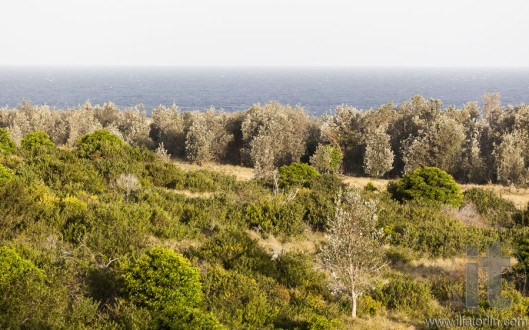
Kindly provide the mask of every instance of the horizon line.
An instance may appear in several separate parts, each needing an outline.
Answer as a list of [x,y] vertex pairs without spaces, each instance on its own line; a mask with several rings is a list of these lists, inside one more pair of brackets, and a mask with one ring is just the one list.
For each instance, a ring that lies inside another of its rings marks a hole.
[[411,69],[415,68],[436,69],[529,69],[529,65],[523,65],[519,66],[513,65],[493,66],[465,65],[265,65],[193,65],[159,64],[141,64],[137,65],[129,64],[0,64],[0,68],[83,68],[104,67],[127,68],[214,68],[298,68],[302,69],[323,68],[340,68],[363,69],[371,69],[375,68],[386,69]]

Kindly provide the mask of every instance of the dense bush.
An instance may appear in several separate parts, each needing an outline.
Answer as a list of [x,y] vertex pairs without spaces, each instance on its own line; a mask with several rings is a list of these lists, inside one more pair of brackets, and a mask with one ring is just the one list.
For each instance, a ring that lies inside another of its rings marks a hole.
[[199,309],[186,307],[187,308],[176,309],[178,310],[168,309],[156,313],[151,326],[156,329],[168,329],[175,330],[200,329],[217,330],[226,329],[226,327],[222,326],[215,316],[210,313],[206,313]]
[[477,188],[473,188],[464,192],[464,197],[472,202],[476,207],[480,215],[489,221],[493,225],[498,225],[506,227],[512,227],[515,223],[523,223],[522,212],[515,207],[514,203],[496,195],[493,192]]
[[371,294],[375,301],[380,301],[386,307],[392,309],[400,309],[404,310],[408,309],[421,310],[426,310],[431,299],[430,287],[428,283],[421,283],[409,277],[400,275],[392,277],[388,283],[384,285],[379,285]]
[[12,140],[10,136],[9,131],[5,128],[0,128],[0,153],[6,155],[8,155],[16,152],[16,145]]
[[181,255],[167,249],[159,248],[152,248],[146,252],[144,256],[124,268],[123,274],[124,290],[130,300],[138,305],[147,307],[154,310],[178,310],[190,307],[196,307],[202,302],[202,295],[200,277],[200,270],[191,266],[189,262]]
[[427,201],[438,202],[444,204],[449,204],[453,206],[460,206],[463,198],[460,188],[450,175],[440,169],[432,167],[423,167],[416,170],[409,174],[403,176],[399,181],[388,186],[388,191],[392,194],[394,198],[401,201],[415,199],[422,199]]
[[12,174],[10,170],[1,164],[0,165],[0,184],[6,181],[7,181],[12,178]]
[[195,251],[191,252],[191,255],[199,258],[202,260],[206,260],[213,264],[218,264],[228,270],[235,270],[240,273],[250,276],[253,274],[258,273],[269,276],[274,276],[277,270],[275,265],[270,256],[263,248],[258,245],[256,240],[252,239],[243,233],[234,231],[220,233],[214,236],[204,243],[201,248]]
[[281,187],[298,186],[306,186],[311,179],[319,175],[315,169],[309,165],[300,163],[291,163],[293,164],[281,166],[279,169],[279,183]]
[[258,284],[254,279],[233,270],[225,270],[219,267],[214,267],[207,270],[204,276],[204,289],[205,303],[208,309],[215,313],[219,320],[224,324],[234,328],[248,327],[253,328],[270,327],[277,317],[280,310],[280,306],[273,303],[271,298],[265,291],[261,290]]
[[36,152],[49,150],[55,147],[55,144],[51,141],[49,135],[44,132],[40,131],[36,131],[31,133],[26,134],[22,140],[21,145],[22,149],[26,151],[32,152]]
[[[0,246],[0,325],[4,328],[16,327],[20,324],[22,324],[42,313],[39,309],[44,308],[39,302],[38,298],[44,284],[45,275],[42,270],[34,266],[31,262],[20,257],[16,252],[9,248]],[[29,324],[35,324],[30,321]]]
[[244,217],[248,226],[264,233],[295,235],[300,234],[305,230],[303,220],[306,212],[302,204],[292,201],[286,201],[284,195],[270,200],[266,200],[255,204],[251,204],[246,207],[244,211]]
[[[402,204],[392,200],[382,199],[379,214],[379,225],[389,237],[392,244],[408,248],[418,252],[425,253],[430,257],[449,257],[453,256],[468,244],[485,238],[498,239],[499,233],[495,230],[464,225],[458,220],[452,218],[442,210],[441,206],[420,200],[412,201]],[[410,256],[403,259],[414,258]]]
[[146,174],[151,180],[154,185],[159,187],[163,187],[175,189],[181,189],[184,185],[184,172],[173,164],[166,162],[155,162],[153,163],[147,164],[145,168],[147,173]]
[[116,136],[111,134],[106,130],[99,130],[93,133],[84,135],[78,139],[77,143],[76,154],[81,158],[99,159],[100,158],[111,158],[120,155],[125,147],[123,141]]

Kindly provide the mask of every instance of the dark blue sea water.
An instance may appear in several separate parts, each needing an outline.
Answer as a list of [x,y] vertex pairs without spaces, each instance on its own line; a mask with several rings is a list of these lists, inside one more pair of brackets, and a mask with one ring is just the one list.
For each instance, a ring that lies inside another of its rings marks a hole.
[[442,99],[446,106],[454,104],[459,107],[469,101],[479,101],[484,92],[500,92],[503,104],[529,103],[529,68],[518,69],[404,68],[188,68],[167,67],[86,67],[82,68],[52,67],[0,67],[0,106],[7,105],[13,107],[21,103],[22,99],[29,99],[35,104],[46,104],[60,108],[79,105],[88,100],[94,105],[110,101],[122,108],[142,104],[149,110],[160,105],[170,106],[174,103],[183,110],[197,109],[203,110],[211,106],[229,111],[243,110],[258,102],[263,103],[274,99],[285,104],[300,104],[312,114],[320,115],[342,103],[362,109],[375,108],[389,101],[399,103],[418,93],[427,98]]

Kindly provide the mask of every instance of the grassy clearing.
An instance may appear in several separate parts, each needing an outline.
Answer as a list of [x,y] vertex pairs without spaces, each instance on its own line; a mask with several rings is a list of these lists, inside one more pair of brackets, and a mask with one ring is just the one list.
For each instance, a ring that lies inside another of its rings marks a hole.
[[[505,186],[494,184],[481,185],[473,184],[460,184],[461,189],[464,191],[473,188],[479,188],[491,191],[513,202],[519,209],[525,209],[529,203],[529,188],[523,188],[511,186]],[[173,160],[173,162],[185,171],[191,170],[208,169],[206,170],[216,171],[235,176],[239,180],[251,180],[254,176],[254,170],[251,168],[233,165],[227,165],[215,163],[208,163],[201,165],[193,164],[183,160]],[[374,186],[380,190],[384,190],[390,180],[364,177],[356,177],[341,175],[342,180],[351,186],[363,187],[370,181]]]
[[254,170],[251,168],[241,166],[220,164],[216,163],[204,163],[203,165],[199,165],[182,160],[177,159],[172,161],[183,170],[186,171],[190,171],[203,169],[225,173],[226,174],[235,176],[239,180],[245,181],[253,179],[254,175]]
[[304,235],[303,239],[299,239],[292,241],[282,241],[272,235],[268,235],[265,237],[253,230],[247,230],[246,233],[252,238],[257,240],[262,247],[276,257],[283,252],[297,251],[312,254],[317,253],[317,247],[324,239],[324,234],[320,232],[307,231]]

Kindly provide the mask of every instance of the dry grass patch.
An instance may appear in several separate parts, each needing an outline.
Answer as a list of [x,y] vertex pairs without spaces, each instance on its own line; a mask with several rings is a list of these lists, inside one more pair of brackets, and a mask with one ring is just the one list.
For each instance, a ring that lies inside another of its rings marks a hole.
[[150,247],[161,247],[173,250],[181,253],[187,250],[192,247],[197,248],[203,245],[205,239],[183,239],[179,240],[175,239],[160,239],[154,236],[149,236],[147,245]]
[[172,162],[185,171],[205,169],[208,170],[222,173],[235,176],[238,180],[245,181],[250,180],[254,178],[254,172],[253,168],[244,167],[235,165],[229,165],[214,163],[206,163],[202,165],[199,165],[182,160],[178,159],[173,159]]
[[513,202],[517,208],[521,209],[525,209],[528,205],[529,201],[529,188],[524,188],[512,186],[505,186],[494,184],[483,185],[469,184],[460,184],[463,191],[474,188],[482,189],[490,191],[501,197]]
[[347,329],[360,329],[364,330],[381,329],[407,329],[417,329],[417,320],[413,320],[407,315],[401,312],[392,310],[393,311],[388,311],[383,309],[378,311],[377,315],[372,317],[360,317],[354,320],[347,322],[343,322]]
[[486,227],[487,223],[479,213],[476,207],[472,202],[468,202],[459,208],[455,208],[445,207],[444,212],[454,219],[461,221],[465,225],[473,226],[478,227]]
[[397,263],[391,266],[392,269],[401,273],[409,276],[419,281],[431,280],[440,275],[445,275],[449,276],[452,267],[453,259],[443,259],[445,258],[431,259],[423,258],[406,263]]
[[246,233],[253,239],[257,240],[259,245],[272,254],[274,258],[283,252],[297,251],[309,254],[313,254],[316,253],[317,246],[325,239],[323,233],[317,232],[307,232],[304,238],[291,241],[282,241],[271,234],[264,237],[259,233],[253,230],[247,230]]
[[387,185],[390,180],[373,178],[365,177],[355,177],[343,175],[339,176],[343,181],[343,182],[351,186],[355,186],[355,184],[358,188],[362,188],[365,186],[370,182],[378,189],[381,190],[385,190]]

